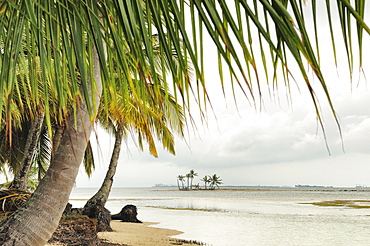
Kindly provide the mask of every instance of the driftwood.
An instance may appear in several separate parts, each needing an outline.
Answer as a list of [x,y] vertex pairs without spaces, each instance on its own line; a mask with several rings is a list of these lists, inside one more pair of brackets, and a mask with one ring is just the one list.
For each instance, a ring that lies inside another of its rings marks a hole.
[[120,220],[123,222],[142,223],[141,221],[137,219],[137,207],[134,205],[127,205],[122,208],[122,210],[117,214],[115,214],[111,216],[112,220]]

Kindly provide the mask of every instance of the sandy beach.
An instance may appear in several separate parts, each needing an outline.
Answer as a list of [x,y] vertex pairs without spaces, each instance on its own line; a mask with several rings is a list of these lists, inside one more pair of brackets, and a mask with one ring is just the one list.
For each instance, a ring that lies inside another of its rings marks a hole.
[[172,237],[180,234],[183,232],[169,229],[155,228],[149,226],[157,223],[146,222],[142,223],[131,223],[116,221],[111,221],[111,226],[114,232],[99,232],[98,234],[99,238],[104,239],[112,243],[125,244],[131,246],[155,246],[162,245],[160,246],[175,245],[195,245],[189,242],[183,242]]
[[[138,246],[149,246],[192,245],[203,245],[201,242],[178,239],[172,237],[183,233],[181,231],[159,228],[150,227],[158,223],[151,222],[137,223],[130,223],[113,220],[111,223],[112,232],[100,232],[97,234],[98,238],[102,240],[101,245],[111,245]],[[72,237],[73,241],[69,241],[71,236],[67,233],[65,238],[59,234],[65,241],[56,241],[46,244],[46,246],[66,246],[71,244],[76,245],[81,245],[77,243],[89,243],[85,245],[91,245],[97,241],[89,241],[89,236],[85,237],[82,235],[83,240],[79,241],[81,237],[80,233],[74,237]],[[64,231],[71,232],[74,231],[69,225],[64,228]]]

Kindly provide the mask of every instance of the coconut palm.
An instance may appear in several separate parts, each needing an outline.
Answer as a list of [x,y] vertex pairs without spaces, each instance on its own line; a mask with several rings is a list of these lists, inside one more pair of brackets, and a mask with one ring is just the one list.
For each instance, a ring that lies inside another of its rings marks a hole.
[[39,142],[39,138],[42,131],[42,127],[44,118],[44,113],[42,110],[35,118],[32,122],[30,130],[28,131],[28,135],[26,141],[25,152],[22,159],[20,163],[20,168],[15,174],[13,182],[11,186],[12,189],[19,189],[26,190],[27,188],[28,175],[31,168],[32,163],[34,159],[34,155],[36,151],[37,147],[37,143]]
[[190,183],[191,175],[192,174],[188,173],[184,176],[186,177],[186,182],[187,186],[186,184],[186,190],[192,189],[190,187]]
[[[122,136],[127,136],[127,131],[135,130],[141,136],[148,140],[150,153],[157,157],[157,151],[154,142],[154,135],[170,153],[175,154],[174,143],[173,137],[167,125],[168,125],[181,137],[183,137],[184,115],[181,106],[177,104],[173,96],[169,95],[169,101],[170,105],[163,105],[166,107],[156,107],[160,104],[153,104],[153,100],[148,100],[149,103],[142,104],[138,107],[137,102],[120,102],[121,109],[117,111],[111,108],[108,110],[101,110],[98,116],[101,123],[105,125],[105,128],[113,128],[109,132],[113,131],[118,137],[112,156],[112,157],[118,157]],[[20,140],[13,143],[13,148],[19,150],[23,148],[30,151],[26,151],[21,162],[17,161],[10,163],[10,168],[14,170],[18,170],[11,185],[12,189],[26,189],[28,173],[32,162],[38,163],[38,167],[40,168],[39,177],[43,175],[44,167],[49,165],[44,161],[50,161],[50,156],[51,148],[49,136],[43,131],[42,138],[38,138],[42,130],[43,115],[36,117],[38,133],[33,130],[35,124],[31,124],[31,130],[27,130],[28,122],[20,129],[14,130],[12,135],[17,134],[14,138]],[[90,176],[94,165],[94,159],[90,143],[85,151],[84,164],[86,173]],[[5,161],[8,148],[0,150],[1,155]],[[111,173],[105,180],[113,180],[114,172],[107,171]],[[107,121],[107,113],[110,119],[116,117],[115,122]],[[162,97],[166,96],[165,90],[161,89]],[[25,142],[33,148],[21,146]],[[28,161],[28,165],[22,165],[24,159]],[[110,189],[103,189],[108,192],[104,197],[108,197]],[[31,183],[33,188],[36,184],[33,178]],[[9,159],[17,160],[23,157],[15,157]],[[1,146],[8,147],[5,142]],[[150,106],[150,110],[144,108]],[[140,144],[141,143],[143,139],[139,139]],[[142,144],[139,145],[142,151]],[[23,153],[14,152],[20,155]],[[156,113],[160,109],[161,113]],[[28,136],[23,136],[27,132]],[[117,161],[113,161],[116,166]],[[43,159],[38,158],[42,155]],[[22,168],[18,167],[20,163]],[[100,206],[104,206],[105,202]]]
[[178,181],[180,181],[182,185],[181,188],[179,186],[179,190],[184,190],[185,189],[184,184],[184,182],[185,176],[181,175],[178,175],[177,178]]
[[209,175],[205,175],[201,180],[203,182],[204,182],[205,191],[207,188],[207,184],[211,182],[210,180],[210,176]]
[[[52,148],[52,143],[45,124],[41,125],[42,121],[41,117],[36,117],[38,126],[35,126],[34,123],[26,121],[22,123],[22,128],[14,128],[12,131],[12,145],[10,146],[4,132],[4,138],[0,138],[0,158],[4,166],[3,173],[6,173],[7,168],[11,170],[13,174],[13,180],[1,185],[5,188],[29,190],[33,191],[37,186],[38,183],[44,175],[50,163]],[[85,151],[84,164],[86,172],[90,177],[94,165],[94,162],[92,156],[92,150],[89,143]],[[29,175],[31,176],[29,180]]]
[[215,186],[219,188],[219,185],[222,184],[222,178],[221,180],[220,176],[218,176],[215,174],[211,176],[210,177],[210,189],[215,189]]
[[[174,139],[171,129],[181,137],[183,137],[183,131],[184,121],[182,109],[176,102],[172,96],[168,95],[170,99],[168,102],[172,105],[162,105],[166,107],[157,107],[159,104],[153,104],[151,99],[140,102],[131,100],[128,97],[128,102],[122,102],[121,107],[121,113],[115,114],[113,109],[110,109],[109,120],[105,119],[105,113],[100,110],[101,117],[106,121],[100,123],[104,124],[103,128],[109,129],[114,132],[115,139],[115,143],[107,173],[100,188],[86,203],[82,213],[91,217],[102,214],[99,210],[103,209],[107,201],[113,184],[113,180],[117,166],[123,138],[127,138],[128,132],[135,133],[147,141],[151,155],[158,156],[154,140],[155,136],[162,144],[163,148],[168,150],[170,153],[175,154]],[[97,218],[100,223],[105,223],[103,228],[109,228],[109,220]],[[140,138],[138,141],[141,142]]]
[[191,169],[189,173],[190,179],[190,188],[191,190],[193,185],[192,184],[194,177],[198,176],[198,173],[194,173],[196,172],[192,169],[192,171]]
[[[12,114],[14,117],[13,121],[8,128],[6,125],[0,124],[0,128],[3,136],[0,140],[0,156],[2,163],[7,165],[9,169],[13,172],[14,179],[11,185],[14,189],[27,189],[27,177],[30,167],[34,163],[38,140],[43,128],[44,116],[44,111],[42,106],[36,107],[36,112],[32,108],[33,102],[24,103],[21,95],[29,93],[24,85],[28,80],[21,74],[17,76],[17,86],[20,89],[13,96],[10,102],[12,108],[14,109]],[[50,100],[49,104],[53,104],[53,100]]]
[[[238,0],[229,3],[224,0],[210,1],[191,0],[187,1],[176,0],[160,1],[131,0],[119,1],[74,1],[68,0],[54,1],[32,0],[26,1],[0,0],[0,105],[1,113],[0,126],[10,137],[13,126],[21,121],[16,113],[23,112],[22,108],[15,109],[13,105],[28,105],[29,112],[35,112],[40,105],[45,110],[45,121],[53,143],[51,165],[35,192],[25,205],[0,225],[1,245],[43,245],[55,229],[67,202],[84,155],[101,100],[107,102],[113,97],[112,103],[116,102],[117,89],[124,95],[131,94],[137,100],[143,99],[149,87],[154,87],[152,98],[161,103],[168,98],[160,96],[159,85],[154,78],[158,63],[154,59],[153,44],[160,49],[160,64],[168,63],[170,69],[162,68],[161,73],[165,83],[163,87],[185,105],[186,110],[190,104],[190,96],[194,94],[201,111],[209,100],[204,77],[204,38],[208,35],[218,51],[220,78],[220,88],[224,88],[225,80],[222,71],[229,70],[233,88],[236,83],[251,100],[258,100],[262,93],[259,86],[261,73],[271,82],[273,90],[279,84],[288,85],[292,73],[288,64],[295,63],[312,98],[320,124],[321,120],[317,97],[306,69],[306,62],[318,79],[335,117],[335,111],[320,67],[318,50],[313,47],[319,42],[310,40],[311,34],[305,26],[309,26],[304,0],[276,1],[258,0],[254,1]],[[365,1],[357,1],[353,7],[348,0],[337,0],[337,5],[333,6],[331,1],[312,1],[308,7],[313,10],[313,36],[317,35],[317,4],[327,9],[328,17],[327,22],[332,26],[332,12],[338,12],[350,69],[353,69],[352,39],[354,31],[358,33],[359,60],[362,64],[362,43],[364,32],[370,33],[368,26],[364,23]],[[22,95],[17,84],[17,74],[25,74],[24,84],[29,91]],[[18,104],[13,104],[13,95],[17,93],[22,96]],[[50,121],[55,115],[57,130],[53,132]],[[333,31],[329,31],[332,38],[328,41],[335,45]],[[284,82],[278,84],[278,76],[281,72]],[[49,104],[48,97],[54,98],[57,104]],[[178,56],[178,63],[172,60],[173,53]],[[352,28],[351,20],[355,20],[356,28]],[[42,89],[37,83],[41,80],[43,84]],[[116,80],[120,81],[120,86],[116,87]]]
[[[113,184],[113,178],[116,172],[123,137],[127,138],[128,132],[132,133],[136,133],[138,145],[143,151],[143,139],[148,143],[150,153],[154,156],[158,157],[157,149],[154,139],[155,136],[165,149],[171,153],[175,154],[173,131],[180,137],[184,137],[184,112],[181,106],[176,102],[175,98],[159,85],[163,84],[163,79],[159,71],[163,67],[168,67],[167,63],[163,65],[159,64],[157,68],[151,82],[158,84],[157,89],[159,93],[159,98],[152,98],[156,93],[153,86],[149,86],[147,89],[148,94],[140,100],[132,96],[128,97],[124,95],[115,94],[115,104],[109,100],[100,104],[98,118],[101,125],[110,132],[113,132],[116,139],[108,170],[100,188],[94,196],[87,201],[84,207],[83,214],[93,217],[101,212],[97,212],[97,208],[104,208]],[[159,61],[158,57],[159,55],[158,48],[154,48],[154,59]],[[120,81],[117,79],[117,90],[119,94]],[[172,56],[172,61],[178,61],[176,56]],[[103,219],[106,225],[110,220]],[[109,224],[103,227],[110,228]],[[135,67],[131,69],[135,72]],[[167,99],[162,102],[163,98]]]
[[[38,179],[41,179],[45,172],[45,167],[48,166],[50,159],[50,148],[51,150],[50,140],[47,134],[46,129],[43,125],[43,116],[41,112],[41,115],[37,116],[31,123],[27,121],[22,122],[22,128],[14,128],[12,131],[12,145],[9,145],[9,138],[7,138],[5,133],[3,130],[4,137],[0,139],[0,159],[2,160],[2,164],[7,166],[7,169],[11,170],[13,174],[13,181],[8,183],[8,185],[3,187],[9,187],[13,189],[22,189],[24,190],[30,188],[28,185],[28,177],[31,167],[38,171]],[[33,188],[37,182],[35,183],[33,177],[32,186]]]
[[177,182],[178,189],[180,190],[179,177],[181,175],[179,175],[176,180]]
[[[82,161],[84,152],[87,145],[87,138],[92,130],[91,120],[93,109],[99,102],[98,98],[102,90],[102,84],[100,75],[99,54],[94,48],[86,53],[90,60],[91,71],[95,71],[95,76],[85,77],[84,85],[89,85],[85,95],[82,94],[75,90],[76,99],[80,98],[79,104],[74,107],[73,112],[68,113],[67,107],[63,107],[63,102],[60,102],[60,112],[63,112],[64,116],[60,115],[60,120],[65,127],[62,129],[58,146],[54,144],[54,153],[51,164],[45,176],[44,181],[40,183],[32,197],[28,200],[26,205],[20,209],[6,220],[2,221],[1,228],[1,237],[2,245],[43,245],[51,235],[57,226],[61,215],[68,201],[68,197],[74,184],[74,179],[77,175],[79,165]],[[31,22],[27,22],[20,11],[24,11],[25,5],[20,3],[15,10],[2,1],[3,6],[7,9],[13,9],[11,13],[2,14],[2,16],[13,20],[17,19],[22,20],[19,24],[19,33],[22,34],[22,28],[29,29],[32,35]],[[12,63],[3,63],[9,60],[9,54],[4,48],[4,53],[1,62],[2,70]],[[18,43],[21,37],[12,35],[7,27],[3,26],[2,33],[14,37]],[[51,71],[44,70],[43,77],[45,81],[52,77]],[[11,78],[11,73],[5,79],[3,72],[1,76],[10,83],[15,83]],[[45,110],[46,121],[50,121],[50,116],[49,111],[51,108]],[[74,69],[85,72],[83,66],[76,66],[71,64]],[[43,66],[51,66],[50,59],[44,61]],[[33,88],[36,98],[39,95],[36,84]],[[4,47],[9,45],[19,51],[21,51],[13,45],[5,43]],[[28,50],[27,56],[31,56],[31,45]],[[6,125],[10,121],[10,117],[4,119]],[[71,37],[76,39],[79,34],[75,33]],[[1,85],[1,95],[4,96],[4,89]],[[15,61],[19,60],[17,50],[16,55]],[[59,99],[61,100],[68,95],[62,95]],[[32,73],[32,65],[27,68]],[[24,227],[25,223],[31,225],[31,227]],[[62,86],[61,76],[58,82]],[[59,55],[53,53],[54,58]],[[54,43],[57,47],[60,43]],[[35,81],[30,81],[31,85]],[[50,210],[45,207],[53,208]],[[57,68],[60,66],[52,66]],[[41,51],[36,53],[41,54]]]

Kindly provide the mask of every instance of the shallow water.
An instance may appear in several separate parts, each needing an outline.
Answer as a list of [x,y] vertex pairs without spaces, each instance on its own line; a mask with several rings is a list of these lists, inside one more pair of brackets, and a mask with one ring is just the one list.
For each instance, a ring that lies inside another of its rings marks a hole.
[[[156,227],[168,228],[183,231],[177,238],[196,240],[215,246],[292,246],[333,245],[337,246],[362,245],[370,245],[370,209],[358,209],[342,207],[325,207],[317,206],[307,203],[334,200],[370,200],[370,192],[344,191],[307,191],[294,189],[265,191],[219,190],[211,191],[187,191],[167,190],[160,188],[114,188],[107,203],[106,207],[113,213],[117,213],[125,204],[133,204],[137,206],[140,220],[160,223]],[[84,201],[75,199],[88,199],[97,190],[90,188],[74,188],[71,198],[71,203],[76,207],[84,205]]]

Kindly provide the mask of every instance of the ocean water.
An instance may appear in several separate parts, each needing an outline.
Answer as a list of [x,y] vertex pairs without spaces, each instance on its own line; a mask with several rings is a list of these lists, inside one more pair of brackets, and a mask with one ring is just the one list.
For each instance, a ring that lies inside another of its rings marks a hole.
[[[169,190],[169,188],[154,188],[113,188],[106,206],[112,213],[118,213],[122,207],[128,204],[136,205],[138,209],[138,218],[143,221],[158,222],[155,227],[179,230],[185,233],[175,236],[179,238],[200,241],[213,246],[321,246],[357,246],[370,245],[370,209],[366,208],[358,209],[340,206],[319,206],[308,204],[314,202],[340,200],[370,200],[370,190],[359,191],[342,189],[317,190],[307,190],[291,188],[270,190],[239,190],[187,191]],[[86,199],[90,198],[97,190],[92,188],[75,188],[72,193],[70,202],[76,207],[80,207],[84,205]],[[357,204],[364,205],[370,205],[365,201]]]

